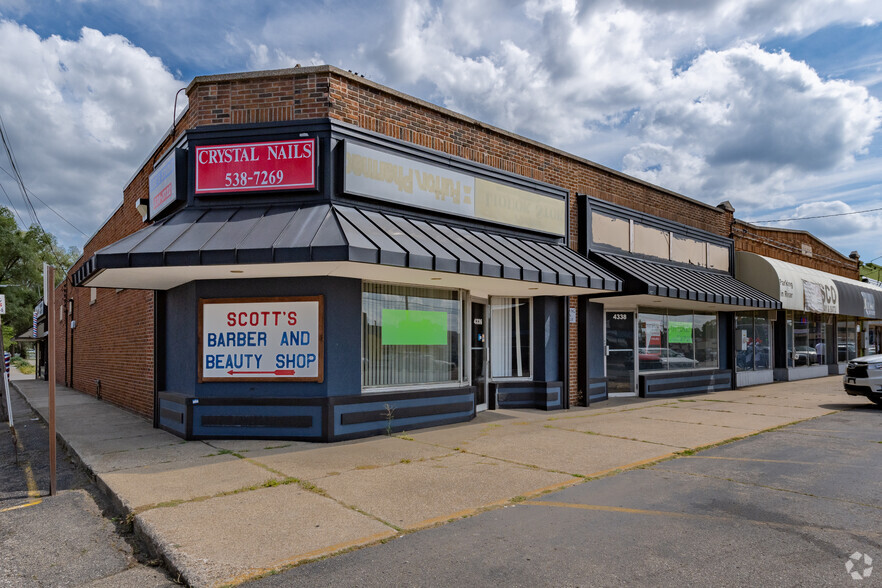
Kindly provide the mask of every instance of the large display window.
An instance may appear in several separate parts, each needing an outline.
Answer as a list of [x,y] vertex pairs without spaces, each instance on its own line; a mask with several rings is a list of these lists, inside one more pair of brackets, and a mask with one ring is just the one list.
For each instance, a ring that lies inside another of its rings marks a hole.
[[766,311],[751,311],[736,313],[735,325],[736,371],[753,371],[770,369],[772,365],[772,335],[771,322]]
[[532,329],[532,302],[531,298],[492,297],[490,307],[490,351],[491,377],[495,379],[516,378],[530,378],[532,359],[531,353]]
[[378,283],[364,282],[362,289],[362,383],[364,390],[386,389],[430,384],[434,385],[457,384],[462,381],[462,291]]
[[804,367],[822,364],[826,363],[826,343],[825,339],[823,315],[811,313],[787,311],[788,367]]
[[837,322],[837,362],[846,362],[857,357],[858,343],[857,321],[855,317],[838,317]]
[[718,319],[716,314],[710,313],[706,314],[664,309],[640,309],[638,316],[638,344],[639,368],[641,372],[705,368],[715,368],[719,366],[718,348]]

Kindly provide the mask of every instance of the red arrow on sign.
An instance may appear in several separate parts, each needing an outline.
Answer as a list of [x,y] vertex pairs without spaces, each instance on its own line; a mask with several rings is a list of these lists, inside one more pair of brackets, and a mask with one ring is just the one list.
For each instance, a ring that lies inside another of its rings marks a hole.
[[230,370],[227,372],[229,375],[242,374],[271,374],[279,376],[287,375],[290,376],[295,374],[295,370],[290,370],[278,369],[271,371],[236,371]]

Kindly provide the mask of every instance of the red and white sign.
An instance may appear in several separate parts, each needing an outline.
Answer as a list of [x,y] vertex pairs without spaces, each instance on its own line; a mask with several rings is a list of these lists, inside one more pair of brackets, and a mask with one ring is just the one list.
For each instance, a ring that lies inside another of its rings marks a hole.
[[300,297],[239,299],[201,299],[199,306],[200,331],[199,336],[199,381],[323,381],[323,296]]
[[149,177],[149,219],[154,219],[159,213],[177,200],[177,195],[176,186],[177,182],[176,159],[176,154],[174,150],[154,171]]
[[316,188],[316,139],[310,138],[296,140],[195,147],[195,194],[202,194],[309,189]]

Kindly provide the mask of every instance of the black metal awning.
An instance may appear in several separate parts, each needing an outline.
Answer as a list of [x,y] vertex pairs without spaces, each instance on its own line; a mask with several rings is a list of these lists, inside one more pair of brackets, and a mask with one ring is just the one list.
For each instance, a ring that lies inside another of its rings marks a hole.
[[[345,206],[323,204],[301,208],[276,206],[217,208],[187,208],[96,252],[74,275],[75,285],[89,285],[99,274],[120,269],[194,267],[315,262],[353,262],[511,280],[602,291],[619,291],[622,283],[615,275],[567,247],[557,243],[521,238]],[[113,287],[109,280],[102,280],[101,285]]]
[[623,295],[646,295],[682,299],[708,303],[767,309],[778,309],[782,306],[778,300],[736,279],[728,273],[700,268],[687,267],[616,254],[592,252],[591,256],[605,266],[627,277],[625,281]]

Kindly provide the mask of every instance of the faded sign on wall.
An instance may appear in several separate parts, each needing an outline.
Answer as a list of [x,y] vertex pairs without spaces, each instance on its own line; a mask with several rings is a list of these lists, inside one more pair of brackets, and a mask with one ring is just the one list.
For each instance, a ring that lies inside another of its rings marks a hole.
[[444,166],[394,154],[380,149],[345,141],[344,189],[347,193],[477,219],[564,236],[566,232],[566,200],[488,180]]

